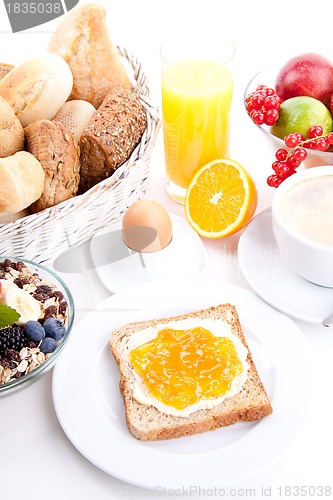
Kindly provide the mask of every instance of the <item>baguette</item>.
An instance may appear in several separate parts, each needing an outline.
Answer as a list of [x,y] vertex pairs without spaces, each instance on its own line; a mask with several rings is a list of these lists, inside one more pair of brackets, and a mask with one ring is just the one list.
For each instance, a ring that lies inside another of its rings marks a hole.
[[[272,413],[272,408],[264,387],[260,379],[241,327],[236,309],[232,304],[224,304],[207,309],[170,318],[157,319],[135,323],[130,323],[113,331],[110,341],[112,353],[118,365],[121,376],[119,388],[123,395],[127,425],[133,436],[141,440],[162,440],[181,437],[213,430],[233,424],[239,421],[250,421],[260,419]],[[233,334],[237,336],[247,350],[248,376],[240,391],[235,395],[225,399],[219,404],[213,408],[207,409],[200,409],[185,417],[172,415],[161,412],[153,405],[148,406],[137,401],[133,396],[134,370],[128,359],[129,348],[127,344],[133,333],[141,331],[149,327],[161,324],[166,324],[172,320],[181,320],[189,318],[206,318],[216,320],[225,320],[230,324]]]
[[89,3],[77,7],[65,15],[50,40],[48,50],[64,58],[72,71],[74,82],[70,99],[89,101],[96,109],[100,106],[104,98],[110,89],[120,86],[124,88],[132,88],[131,82],[117,49],[110,36],[106,20],[106,11],[102,6],[96,3]]

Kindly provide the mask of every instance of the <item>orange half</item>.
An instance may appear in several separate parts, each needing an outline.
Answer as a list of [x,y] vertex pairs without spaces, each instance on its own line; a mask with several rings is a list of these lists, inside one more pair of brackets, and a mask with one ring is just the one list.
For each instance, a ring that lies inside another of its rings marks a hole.
[[224,158],[224,159],[215,160],[200,168],[194,176],[187,190],[185,201],[185,212],[188,222],[201,236],[209,238],[218,238],[231,235],[245,227],[252,218],[257,207],[258,198],[256,187],[252,179],[245,169],[234,160]]

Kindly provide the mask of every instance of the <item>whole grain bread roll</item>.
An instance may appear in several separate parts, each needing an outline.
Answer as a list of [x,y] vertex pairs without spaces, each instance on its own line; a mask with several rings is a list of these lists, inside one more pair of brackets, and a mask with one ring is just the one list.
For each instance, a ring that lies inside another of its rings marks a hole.
[[140,140],[147,125],[147,119],[145,111],[136,93],[129,89],[118,88],[107,95],[99,109],[95,112],[83,133],[79,142],[81,171],[81,176],[79,192],[84,192],[96,184],[112,175],[117,168],[128,159]]
[[69,98],[89,101],[95,108],[100,106],[104,98],[110,89],[120,86],[124,88],[132,88],[131,83],[116,46],[111,39],[107,26],[105,9],[100,5],[93,3],[89,3],[75,8],[64,16],[50,40],[48,50],[61,56],[68,64],[72,72],[74,80],[73,89]]
[[45,173],[45,180],[42,194],[30,207],[30,211],[35,213],[47,208],[54,206],[76,195],[79,183],[79,173],[80,167],[77,147],[71,132],[61,123],[48,120],[40,120],[25,127],[26,149],[38,159]]
[[40,119],[52,119],[57,112],[68,98],[72,89],[73,81],[73,77],[69,67],[61,57],[55,54],[46,53],[25,61],[21,64],[17,66],[4,77],[0,82],[0,95],[10,104],[23,127]]
[[92,104],[87,101],[81,100],[70,100],[72,101],[67,101],[57,113],[53,119],[53,121],[57,121],[61,122],[64,126],[72,132],[75,142],[78,143],[83,132],[83,131],[88,124],[90,119],[96,110]]
[[30,152],[20,151],[11,156],[0,159],[0,213],[5,214],[15,214],[28,207],[40,197],[43,191],[45,174],[43,169],[40,163]]
[[22,126],[19,120],[16,116],[11,106],[6,102],[4,98],[0,97],[0,157],[2,158],[13,155],[13,154],[24,149],[24,131]]

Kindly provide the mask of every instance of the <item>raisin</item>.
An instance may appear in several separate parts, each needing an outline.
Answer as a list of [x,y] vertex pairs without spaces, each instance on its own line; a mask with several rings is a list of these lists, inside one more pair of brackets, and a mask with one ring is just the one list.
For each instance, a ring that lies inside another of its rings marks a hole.
[[6,358],[13,361],[20,362],[21,359],[20,354],[19,352],[13,349],[6,349],[5,354],[5,358]]
[[36,293],[45,294],[47,294],[48,296],[52,296],[50,295],[53,291],[51,287],[47,285],[40,285],[36,287]]
[[15,280],[14,278],[14,282],[19,288],[23,289],[23,284],[21,279],[20,278],[16,278]]
[[55,305],[51,305],[45,309],[44,316],[44,320],[48,318],[49,317],[56,316],[57,312],[57,307]]
[[20,270],[21,272],[23,268],[26,268],[26,266],[22,261],[18,261],[16,264],[16,270],[20,272]]
[[44,293],[34,293],[33,295],[35,299],[41,302],[44,302],[50,298],[49,295],[48,295]]
[[59,313],[63,315],[66,313],[67,307],[67,303],[64,301],[62,301],[59,305]]
[[60,301],[64,300],[63,299],[63,293],[60,291],[54,291],[53,294],[53,296],[59,300]]
[[11,369],[15,368],[17,365],[16,363],[8,358],[1,358],[1,363],[4,368],[8,368],[7,367]]

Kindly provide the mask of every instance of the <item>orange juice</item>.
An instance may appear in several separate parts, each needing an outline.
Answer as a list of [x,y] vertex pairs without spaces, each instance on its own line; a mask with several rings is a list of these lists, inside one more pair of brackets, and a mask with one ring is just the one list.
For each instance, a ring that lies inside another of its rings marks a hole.
[[230,69],[218,61],[206,59],[189,59],[173,65],[169,64],[163,68],[162,85],[162,102],[165,157],[167,178],[173,183],[182,188],[187,188],[190,181],[197,169],[211,161],[228,155],[230,110],[233,91],[233,82]]

